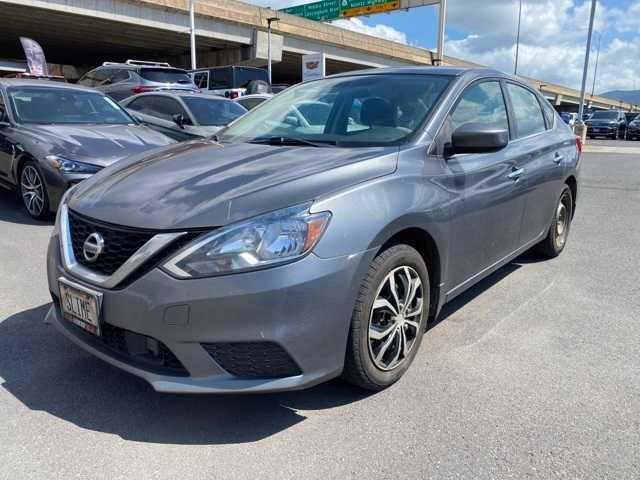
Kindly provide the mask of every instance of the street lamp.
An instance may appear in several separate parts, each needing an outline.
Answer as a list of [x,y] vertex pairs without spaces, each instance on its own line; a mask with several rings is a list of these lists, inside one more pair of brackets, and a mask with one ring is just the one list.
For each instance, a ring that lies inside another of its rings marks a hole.
[[196,44],[195,21],[195,0],[190,0],[189,10],[190,20],[190,39],[191,61],[191,69],[194,70],[196,69]]
[[598,34],[598,45],[596,58],[595,65],[593,81],[591,92],[591,97],[595,96],[594,95],[596,81],[598,65],[600,51],[601,43],[601,39],[602,35],[601,32],[597,32]]
[[273,84],[272,83],[272,63],[271,40],[271,26],[272,22],[280,20],[277,16],[273,17],[267,17],[268,31],[268,77],[269,85]]
[[[596,10],[597,0],[592,0],[587,41],[581,89],[581,94],[579,106],[578,123],[579,127],[584,127],[584,123],[582,119],[583,118],[587,76],[588,72],[589,60],[595,14]],[[580,134],[584,136],[584,128],[580,128]]]
[[514,76],[517,75],[518,63],[519,50],[520,36],[521,23],[522,11],[522,0],[519,0],[519,8],[517,28],[516,45],[515,61],[514,68]]

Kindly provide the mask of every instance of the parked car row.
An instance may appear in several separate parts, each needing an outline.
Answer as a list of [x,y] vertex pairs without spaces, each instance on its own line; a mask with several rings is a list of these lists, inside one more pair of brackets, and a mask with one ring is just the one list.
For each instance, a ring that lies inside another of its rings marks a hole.
[[[58,85],[54,93],[67,96],[42,108],[36,98],[49,92],[31,92],[40,85],[3,84],[8,132],[20,131],[33,153],[28,156],[12,140],[7,162],[24,182],[23,194],[45,202],[44,177],[53,174],[73,183],[70,171],[95,173],[62,196],[47,257],[48,286],[53,300],[47,320],[78,345],[115,366],[146,379],[156,390],[174,392],[264,392],[304,388],[338,376],[364,388],[379,391],[400,379],[416,358],[427,325],[447,302],[531,247],[551,258],[565,249],[577,201],[580,143],[539,92],[514,77],[486,69],[428,67],[354,72],[293,86],[238,118],[212,138],[177,143],[135,121],[131,115],[161,114],[186,130],[216,122],[200,111],[203,95],[169,92],[146,93],[125,102],[126,110],[105,95],[87,88]],[[69,131],[64,148],[44,147],[33,139],[50,130],[57,135],[61,122],[76,126],[90,119],[100,126]],[[83,151],[90,145],[109,145],[108,161],[138,145],[143,151],[104,168]],[[219,97],[230,116],[241,105]],[[159,104],[168,101],[181,108],[180,116]],[[23,171],[41,173],[39,184]],[[153,144],[144,135],[161,139]]]

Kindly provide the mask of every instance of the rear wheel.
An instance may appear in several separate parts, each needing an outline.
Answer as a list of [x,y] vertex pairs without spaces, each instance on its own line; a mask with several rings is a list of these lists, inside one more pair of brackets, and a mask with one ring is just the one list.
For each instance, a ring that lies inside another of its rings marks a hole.
[[403,244],[393,246],[379,254],[373,261],[361,286],[352,318],[343,374],[343,378],[349,382],[368,390],[381,390],[396,382],[410,366],[421,344],[429,310],[430,288],[427,268],[421,255],[411,246]]
[[555,213],[546,238],[536,246],[537,250],[542,254],[550,258],[557,257],[563,250],[567,241],[570,229],[573,213],[573,203],[572,194],[570,188],[565,185],[557,204]]
[[20,173],[20,194],[25,208],[31,217],[40,220],[47,218],[49,214],[49,204],[46,186],[41,173],[34,161],[27,161]]

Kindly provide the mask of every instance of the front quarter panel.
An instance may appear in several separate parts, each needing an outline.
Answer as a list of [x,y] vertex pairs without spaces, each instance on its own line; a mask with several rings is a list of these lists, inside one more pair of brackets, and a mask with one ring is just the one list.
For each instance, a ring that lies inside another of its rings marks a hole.
[[438,182],[440,166],[437,162],[427,162],[426,147],[422,145],[401,151],[397,171],[392,174],[363,183],[335,194],[318,199],[311,208],[313,212],[332,211],[332,218],[326,232],[314,250],[315,254],[323,258],[351,255],[366,250],[379,248],[395,234],[408,228],[418,228],[429,234],[435,242],[441,258],[446,258],[449,208],[453,195]]

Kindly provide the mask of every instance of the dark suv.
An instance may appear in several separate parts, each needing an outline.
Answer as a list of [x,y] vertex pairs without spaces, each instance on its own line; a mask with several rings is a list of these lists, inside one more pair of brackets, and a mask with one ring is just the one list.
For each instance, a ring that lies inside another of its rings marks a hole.
[[600,110],[593,113],[589,119],[585,121],[587,128],[587,134],[590,139],[599,136],[608,137],[613,139],[626,138],[627,124],[626,118],[624,112],[615,110]]
[[106,62],[101,66],[88,72],[79,80],[79,84],[95,88],[99,90],[118,101],[122,100],[132,95],[151,91],[166,90],[198,91],[187,71],[172,67],[167,63],[151,62],[132,60],[128,60],[124,63]]

